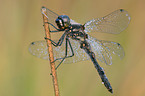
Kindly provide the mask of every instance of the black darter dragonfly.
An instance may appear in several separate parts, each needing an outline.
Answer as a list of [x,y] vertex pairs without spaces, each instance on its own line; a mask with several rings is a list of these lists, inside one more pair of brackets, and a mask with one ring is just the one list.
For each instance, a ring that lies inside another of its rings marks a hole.
[[[55,61],[60,61],[60,62],[56,68],[62,63],[72,63],[84,60],[91,59],[101,78],[102,82],[108,90],[112,93],[113,93],[112,87],[111,86],[108,80],[102,67],[100,67],[97,61],[98,60],[109,65],[113,64],[112,63],[112,54],[118,55],[122,59],[124,55],[124,51],[122,47],[119,43],[109,41],[99,40],[89,35],[92,32],[101,32],[114,34],[118,34],[125,29],[126,29],[131,19],[127,11],[126,11],[122,9],[117,10],[101,18],[99,18],[93,19],[85,23],[84,25],[77,23],[66,15],[59,15],[48,9],[47,10],[47,16],[45,13],[41,13],[43,14],[47,17],[49,22],[45,22],[43,23],[48,23],[50,26],[50,31],[51,33],[56,32],[63,32],[63,34],[60,39],[56,41],[54,40],[50,40],[54,46],[53,45],[54,57]],[[36,41],[31,43],[29,47],[29,51],[31,54],[43,59],[48,59],[48,57],[47,46],[46,41]],[[44,38],[47,39],[49,38]]]

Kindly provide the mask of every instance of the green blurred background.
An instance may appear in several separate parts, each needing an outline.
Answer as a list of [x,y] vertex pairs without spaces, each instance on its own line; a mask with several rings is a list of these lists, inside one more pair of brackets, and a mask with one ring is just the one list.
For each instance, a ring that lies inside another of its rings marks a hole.
[[[96,33],[96,38],[101,39],[109,40],[113,41],[118,42],[122,45],[125,51],[125,56],[123,60],[117,59],[113,60],[113,64],[110,66],[100,63],[101,66],[104,67],[106,74],[110,81],[114,90],[114,94],[109,93],[101,82],[100,78],[93,65],[90,60],[80,62],[72,64],[64,64],[57,70],[58,80],[60,91],[61,96],[145,96],[145,50],[144,52],[145,46],[145,0],[5,0],[1,0],[0,5],[0,53],[0,96],[54,96],[52,81],[50,74],[50,66],[48,61],[37,58],[28,53],[28,48],[29,44],[33,41],[41,40],[45,37],[44,32],[43,24],[42,15],[40,10],[43,5],[50,9],[59,14],[63,13],[68,15],[74,20],[82,24],[91,19],[104,16],[118,9],[122,8],[126,10],[130,13],[131,17],[131,21],[127,29],[118,35],[106,34],[100,33]],[[56,33],[51,37],[55,38]]]

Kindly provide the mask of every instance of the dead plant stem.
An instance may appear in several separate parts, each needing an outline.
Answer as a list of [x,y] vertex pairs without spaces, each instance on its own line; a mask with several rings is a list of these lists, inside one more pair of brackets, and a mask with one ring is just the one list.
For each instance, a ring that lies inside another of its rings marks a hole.
[[[49,57],[50,62],[52,77],[53,83],[55,96],[60,96],[59,93],[59,89],[57,80],[57,76],[55,68],[55,65],[53,61],[54,61],[53,52],[52,45],[50,40],[46,40],[47,42]],[[47,9],[44,7],[42,7],[41,11],[45,14],[41,14],[43,15],[43,19],[45,32],[46,38],[51,39],[51,37],[49,29],[49,24],[47,23],[49,18],[45,17],[47,16],[47,11],[46,13]]]

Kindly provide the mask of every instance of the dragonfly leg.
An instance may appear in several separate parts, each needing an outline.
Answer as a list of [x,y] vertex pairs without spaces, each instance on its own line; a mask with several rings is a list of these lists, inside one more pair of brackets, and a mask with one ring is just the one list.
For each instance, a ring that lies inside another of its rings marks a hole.
[[57,43],[54,41],[46,37],[43,37],[47,40],[50,40],[51,42],[55,47],[60,46],[61,46],[66,34],[65,32],[58,41]]
[[[54,63],[57,59],[58,60],[62,59],[60,63],[59,63],[55,69],[56,71],[60,65],[61,65],[65,58],[73,57],[74,56],[74,52],[70,42],[69,39],[66,38],[66,46],[65,57],[61,58],[58,58],[53,61]],[[71,49],[72,55],[68,56],[67,55],[67,49],[68,47],[67,42],[68,42]],[[49,74],[52,75],[52,73]]]
[[73,57],[74,56],[74,52],[71,44],[69,39],[67,39],[72,53],[72,55],[66,57],[66,58]]
[[[58,29],[52,24],[48,22],[44,22],[44,23],[48,23],[50,25],[55,29],[57,30],[55,31],[51,31],[49,27],[49,30],[51,32],[58,32],[62,30]],[[43,24],[43,26],[44,26],[44,25]]]
[[[68,38],[66,38],[66,43],[65,56],[63,58],[59,58],[54,61],[62,59],[60,63],[57,65],[56,69],[61,65],[65,58],[69,58],[74,56],[74,52],[70,42]],[[68,46],[68,45],[69,44],[72,54],[73,55],[67,56]],[[67,43],[68,43],[68,44],[67,45]]]

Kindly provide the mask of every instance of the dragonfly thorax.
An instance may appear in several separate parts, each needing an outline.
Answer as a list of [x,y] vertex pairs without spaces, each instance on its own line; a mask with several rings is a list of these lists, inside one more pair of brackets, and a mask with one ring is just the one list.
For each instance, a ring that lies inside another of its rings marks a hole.
[[71,38],[75,40],[83,41],[88,38],[88,36],[84,31],[84,29],[82,25],[78,24],[73,24],[69,26],[71,27],[70,28],[67,35]]

